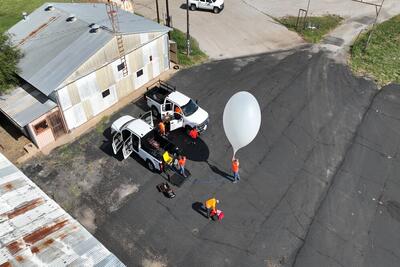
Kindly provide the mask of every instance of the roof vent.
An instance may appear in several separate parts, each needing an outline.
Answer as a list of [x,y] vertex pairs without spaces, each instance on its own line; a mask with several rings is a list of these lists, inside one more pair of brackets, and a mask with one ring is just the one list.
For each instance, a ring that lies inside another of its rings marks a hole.
[[73,22],[77,20],[76,16],[72,14],[65,20],[68,22]]
[[45,8],[45,11],[50,11],[54,10],[54,6],[50,4]]
[[23,12],[22,14],[23,20],[27,20],[28,16],[27,12]]
[[90,25],[90,29],[91,27],[90,32],[91,33],[96,33],[100,30],[100,26],[97,24],[94,23]]

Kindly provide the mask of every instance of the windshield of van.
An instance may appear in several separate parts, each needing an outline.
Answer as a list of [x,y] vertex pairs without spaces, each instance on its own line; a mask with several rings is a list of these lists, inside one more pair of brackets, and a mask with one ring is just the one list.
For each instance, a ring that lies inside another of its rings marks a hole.
[[181,107],[183,112],[185,116],[189,116],[196,112],[198,108],[198,105],[192,100],[190,100],[187,104]]

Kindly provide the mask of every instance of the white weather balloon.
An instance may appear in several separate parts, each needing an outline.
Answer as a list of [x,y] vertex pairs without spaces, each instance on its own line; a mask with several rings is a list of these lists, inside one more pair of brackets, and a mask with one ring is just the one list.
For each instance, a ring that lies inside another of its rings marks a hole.
[[224,109],[223,118],[223,126],[226,135],[233,148],[234,155],[241,148],[249,144],[256,136],[260,128],[261,122],[261,111],[258,103],[255,97],[248,92],[240,91],[232,96],[227,103]]

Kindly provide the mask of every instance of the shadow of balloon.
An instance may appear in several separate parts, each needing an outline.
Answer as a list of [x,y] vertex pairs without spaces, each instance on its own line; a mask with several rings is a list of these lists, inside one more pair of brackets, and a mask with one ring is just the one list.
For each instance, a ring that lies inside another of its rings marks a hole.
[[167,138],[173,143],[178,146],[186,157],[190,160],[199,162],[202,161],[207,161],[210,153],[207,145],[201,138],[197,138],[195,141],[185,133],[184,129],[180,129],[168,133]]

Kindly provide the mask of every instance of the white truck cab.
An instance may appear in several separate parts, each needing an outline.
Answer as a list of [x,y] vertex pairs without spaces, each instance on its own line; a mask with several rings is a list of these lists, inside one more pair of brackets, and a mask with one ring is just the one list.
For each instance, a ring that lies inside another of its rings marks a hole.
[[207,129],[209,121],[209,116],[207,112],[196,104],[197,101],[195,101],[183,94],[175,90],[175,88],[159,80],[158,86],[156,86],[146,92],[145,96],[147,101],[147,105],[151,108],[152,113],[154,117],[164,120],[166,117],[170,123],[170,130],[172,131],[179,128],[184,128],[188,130],[195,128],[201,133]]
[[192,11],[193,11],[197,9],[211,10],[215,13],[218,13],[222,11],[224,7],[224,0],[189,0],[189,6]]

